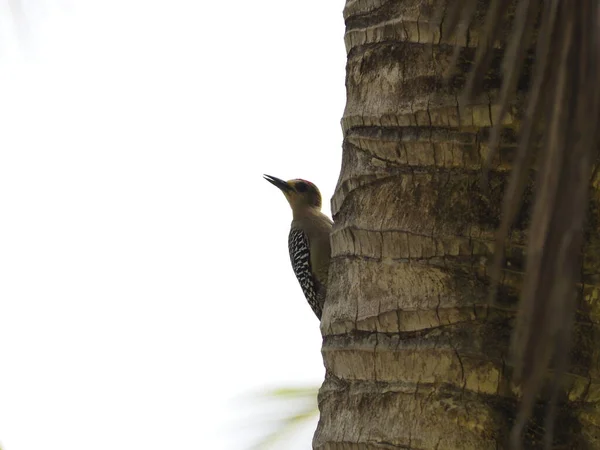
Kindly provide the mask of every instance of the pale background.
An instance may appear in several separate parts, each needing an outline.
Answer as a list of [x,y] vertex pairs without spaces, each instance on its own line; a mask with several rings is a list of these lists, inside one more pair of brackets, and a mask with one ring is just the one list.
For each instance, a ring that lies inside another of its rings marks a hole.
[[[277,386],[318,384],[323,376],[318,325],[292,273],[287,252],[287,235],[291,214],[283,196],[261,177],[265,173],[287,179],[299,177],[314,181],[323,191],[326,213],[339,171],[342,135],[339,124],[344,104],[343,0],[260,1],[23,0],[16,27],[9,15],[9,0],[0,0],[0,325],[0,443],[5,450],[131,450],[246,449],[265,427],[252,393]],[[309,449],[314,422],[301,434],[278,448]]]

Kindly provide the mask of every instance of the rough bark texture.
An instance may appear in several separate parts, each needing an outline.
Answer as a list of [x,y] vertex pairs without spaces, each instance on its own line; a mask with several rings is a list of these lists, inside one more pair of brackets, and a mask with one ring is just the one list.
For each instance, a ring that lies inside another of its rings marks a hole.
[[[507,355],[522,274],[532,186],[527,189],[526,200],[506,247],[507,258],[496,304],[488,304],[489,270],[502,197],[515,148],[521,105],[517,102],[505,118],[498,156],[491,167],[489,190],[481,189],[480,170],[488,152],[487,139],[498,112],[494,103],[499,87],[496,63],[485,82],[486,94],[467,105],[459,102],[464,79],[477,42],[480,20],[475,20],[465,38],[457,37],[463,49],[457,76],[448,85],[442,80],[450,66],[455,42],[444,35],[444,26],[433,26],[433,7],[425,0],[348,0],[346,5],[347,103],[342,122],[344,134],[342,169],[332,204],[335,223],[332,235],[332,258],[327,301],[322,320],[323,354],[327,375],[319,396],[321,418],[313,442],[314,449],[446,449],[477,450],[506,448],[520,393],[512,384]],[[600,449],[600,288],[600,234],[600,177],[596,176],[591,185],[590,219],[586,237],[575,338],[569,371],[565,380],[555,436],[555,448]],[[543,403],[539,404],[525,435],[525,448],[540,448],[543,431]]]

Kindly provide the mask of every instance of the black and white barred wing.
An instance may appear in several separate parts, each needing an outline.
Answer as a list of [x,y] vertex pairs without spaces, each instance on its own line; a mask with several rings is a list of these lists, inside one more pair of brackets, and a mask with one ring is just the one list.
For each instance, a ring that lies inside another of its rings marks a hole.
[[310,306],[319,319],[321,319],[321,307],[318,301],[317,283],[312,272],[310,264],[310,246],[308,238],[301,229],[293,228],[290,231],[288,242],[290,258],[293,269],[305,296]]

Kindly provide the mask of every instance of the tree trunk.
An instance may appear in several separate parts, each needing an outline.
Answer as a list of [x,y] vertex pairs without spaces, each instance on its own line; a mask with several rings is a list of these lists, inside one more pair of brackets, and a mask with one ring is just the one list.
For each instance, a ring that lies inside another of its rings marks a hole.
[[[342,169],[332,204],[334,220],[329,288],[321,328],[324,338],[322,351],[327,374],[319,395],[320,421],[312,443],[314,449],[438,449],[478,450],[506,448],[520,393],[511,380],[508,347],[521,283],[531,187],[505,250],[507,255],[496,303],[488,303],[490,280],[488,274],[503,193],[515,146],[521,106],[517,103],[505,119],[499,154],[492,166],[487,191],[480,185],[482,162],[489,150],[486,139],[499,111],[493,103],[500,83],[495,65],[486,81],[486,95],[466,106],[458,103],[468,66],[464,61],[474,54],[481,20],[476,20],[469,33],[457,38],[464,51],[458,74],[448,86],[442,81],[451,64],[454,42],[444,35],[444,26],[433,26],[433,7],[425,0],[348,0],[345,8],[347,61],[347,102],[342,123],[344,134]],[[580,301],[571,362],[565,381],[555,435],[555,448],[600,449],[599,309],[600,237],[598,233],[600,177],[596,177],[591,186],[590,223],[586,238]],[[540,448],[544,429],[544,404],[539,403],[525,435],[525,448]]]

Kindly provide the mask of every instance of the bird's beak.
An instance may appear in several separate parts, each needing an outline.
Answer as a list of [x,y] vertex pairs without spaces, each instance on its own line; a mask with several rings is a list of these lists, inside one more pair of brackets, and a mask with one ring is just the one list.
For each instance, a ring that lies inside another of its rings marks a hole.
[[293,189],[292,188],[287,182],[278,178],[268,175],[264,174],[264,179],[265,179],[285,193],[289,192]]

